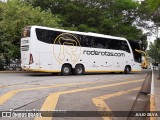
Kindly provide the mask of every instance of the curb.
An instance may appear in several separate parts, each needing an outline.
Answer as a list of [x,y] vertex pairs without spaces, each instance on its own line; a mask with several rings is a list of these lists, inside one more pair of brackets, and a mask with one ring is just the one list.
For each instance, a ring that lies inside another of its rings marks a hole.
[[[152,76],[151,83],[150,96],[150,112],[156,112],[156,108],[155,95],[155,87],[154,83],[155,77],[154,76],[154,72],[152,69]],[[157,120],[157,117],[152,117],[151,115],[150,120]]]
[[151,77],[151,73],[149,72],[146,76],[144,81],[138,94],[137,95],[137,96],[130,111],[130,113],[127,119],[128,120],[148,120],[149,116],[147,119],[147,116],[141,117],[142,116],[135,117],[137,118],[133,117],[132,113],[140,112],[147,113],[149,111],[150,103],[149,105],[150,99],[150,95],[149,97],[150,89]]

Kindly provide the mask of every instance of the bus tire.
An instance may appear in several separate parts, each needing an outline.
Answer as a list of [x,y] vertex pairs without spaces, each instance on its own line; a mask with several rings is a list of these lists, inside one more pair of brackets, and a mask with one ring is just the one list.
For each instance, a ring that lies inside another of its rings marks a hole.
[[81,64],[77,64],[74,69],[74,74],[77,75],[82,75],[84,72],[84,66]]
[[67,76],[65,75],[70,75],[71,73],[71,66],[67,64],[64,64],[61,69],[61,74]]
[[129,74],[131,70],[130,66],[126,66],[124,70],[125,75],[126,74]]

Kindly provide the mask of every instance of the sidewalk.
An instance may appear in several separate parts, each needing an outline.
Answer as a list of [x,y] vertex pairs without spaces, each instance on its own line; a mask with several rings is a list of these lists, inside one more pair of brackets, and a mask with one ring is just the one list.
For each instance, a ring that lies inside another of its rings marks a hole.
[[[158,71],[154,71],[154,85],[155,89],[154,87],[155,97],[155,103],[156,111],[160,111],[160,80],[158,80],[159,75],[159,71],[157,70]],[[158,120],[160,120],[160,117],[158,117]]]

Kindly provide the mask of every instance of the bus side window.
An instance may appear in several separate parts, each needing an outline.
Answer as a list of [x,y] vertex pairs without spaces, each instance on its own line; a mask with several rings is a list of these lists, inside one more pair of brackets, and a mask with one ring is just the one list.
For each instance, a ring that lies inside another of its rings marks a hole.
[[110,46],[109,42],[111,41],[106,38],[105,39],[105,49],[109,49],[110,48],[109,44]]
[[50,32],[51,31],[47,30],[36,28],[36,31],[37,39],[42,42],[49,43],[50,43]]
[[90,39],[89,43],[89,47],[93,47],[94,49],[95,45],[95,37],[90,36],[89,39]]
[[95,47],[98,48],[103,48],[104,50],[106,42],[105,40],[107,40],[105,38],[95,37]]
[[88,38],[87,40],[84,35],[80,35],[80,43],[82,47],[87,47],[88,42]]
[[107,49],[114,49],[112,50],[116,49],[117,45],[116,46],[116,41],[113,39],[108,39],[108,44],[109,48]]
[[121,41],[121,50],[125,51],[129,53],[130,53],[130,50],[128,45],[126,41]]
[[61,34],[61,32],[60,32],[49,30],[42,29],[36,28],[36,31],[37,39],[42,42],[50,44],[53,44],[55,39],[56,39],[57,36]]
[[94,47],[94,43],[95,45],[94,41],[94,37],[91,36],[79,35],[80,37],[80,43],[82,47]]

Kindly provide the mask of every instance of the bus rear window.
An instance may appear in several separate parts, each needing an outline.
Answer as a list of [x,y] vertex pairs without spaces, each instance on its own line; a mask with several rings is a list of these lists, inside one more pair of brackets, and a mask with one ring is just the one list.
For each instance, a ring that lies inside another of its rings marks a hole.
[[31,27],[25,27],[22,32],[22,38],[29,37],[30,37],[30,31]]

